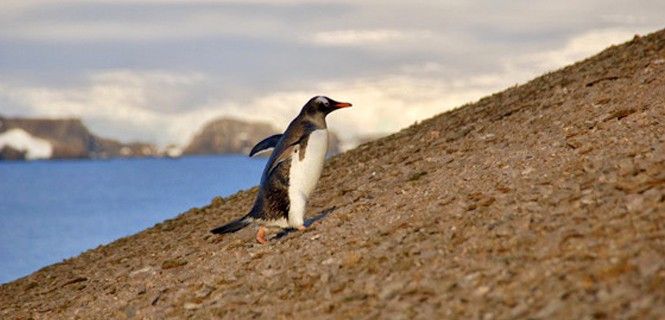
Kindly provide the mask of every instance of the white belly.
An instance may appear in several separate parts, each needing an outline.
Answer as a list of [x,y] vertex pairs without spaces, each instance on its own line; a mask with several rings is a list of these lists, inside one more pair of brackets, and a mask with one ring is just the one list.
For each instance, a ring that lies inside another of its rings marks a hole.
[[[296,227],[302,226],[304,217],[307,198],[313,192],[320,177],[323,166],[328,145],[328,134],[326,129],[321,130],[316,130],[310,134],[305,150],[299,150],[298,153],[293,155],[291,161],[291,166],[289,174],[289,198],[290,202],[289,217],[289,225]],[[300,153],[304,151],[304,158],[301,159]]]

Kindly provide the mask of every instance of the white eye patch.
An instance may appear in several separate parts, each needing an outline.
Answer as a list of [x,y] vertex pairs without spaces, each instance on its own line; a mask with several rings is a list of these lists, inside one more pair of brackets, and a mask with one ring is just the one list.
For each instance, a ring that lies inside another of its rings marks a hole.
[[326,97],[320,96],[315,99],[315,101],[318,103],[322,103],[320,104],[328,105],[329,103],[328,99]]

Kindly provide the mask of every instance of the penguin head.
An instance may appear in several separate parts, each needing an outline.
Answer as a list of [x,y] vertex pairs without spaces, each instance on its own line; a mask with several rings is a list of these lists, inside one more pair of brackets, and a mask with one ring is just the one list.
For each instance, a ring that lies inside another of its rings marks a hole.
[[351,103],[341,102],[336,101],[330,98],[323,96],[316,96],[311,98],[304,107],[303,110],[309,114],[321,114],[324,116],[336,110],[344,108],[351,107],[352,105]]

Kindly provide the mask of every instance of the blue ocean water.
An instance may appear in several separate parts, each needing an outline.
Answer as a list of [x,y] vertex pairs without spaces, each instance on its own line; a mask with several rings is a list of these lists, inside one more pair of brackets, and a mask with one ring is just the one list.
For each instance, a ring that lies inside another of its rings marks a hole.
[[194,207],[206,206],[213,197],[229,195],[257,184],[266,159],[251,159],[241,155],[226,156],[202,156],[173,159],[136,159],[0,162],[0,283],[4,283],[32,273],[40,268],[78,254],[84,251],[137,232]]

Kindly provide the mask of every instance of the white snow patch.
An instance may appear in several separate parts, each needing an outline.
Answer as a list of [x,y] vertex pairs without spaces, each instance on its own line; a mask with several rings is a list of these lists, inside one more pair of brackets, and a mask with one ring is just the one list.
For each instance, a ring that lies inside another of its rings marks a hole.
[[120,152],[123,157],[124,156],[129,156],[131,153],[131,149],[129,147],[125,146],[120,149]]
[[15,128],[2,133],[0,133],[0,150],[7,146],[8,146],[20,151],[26,152],[26,158],[30,160],[37,159],[47,159],[51,157],[53,148],[50,142],[46,140],[32,136],[27,132],[19,128]]
[[174,158],[179,157],[182,155],[183,151],[183,147],[181,146],[173,145],[169,145],[164,149],[164,153],[169,157],[173,157]]

